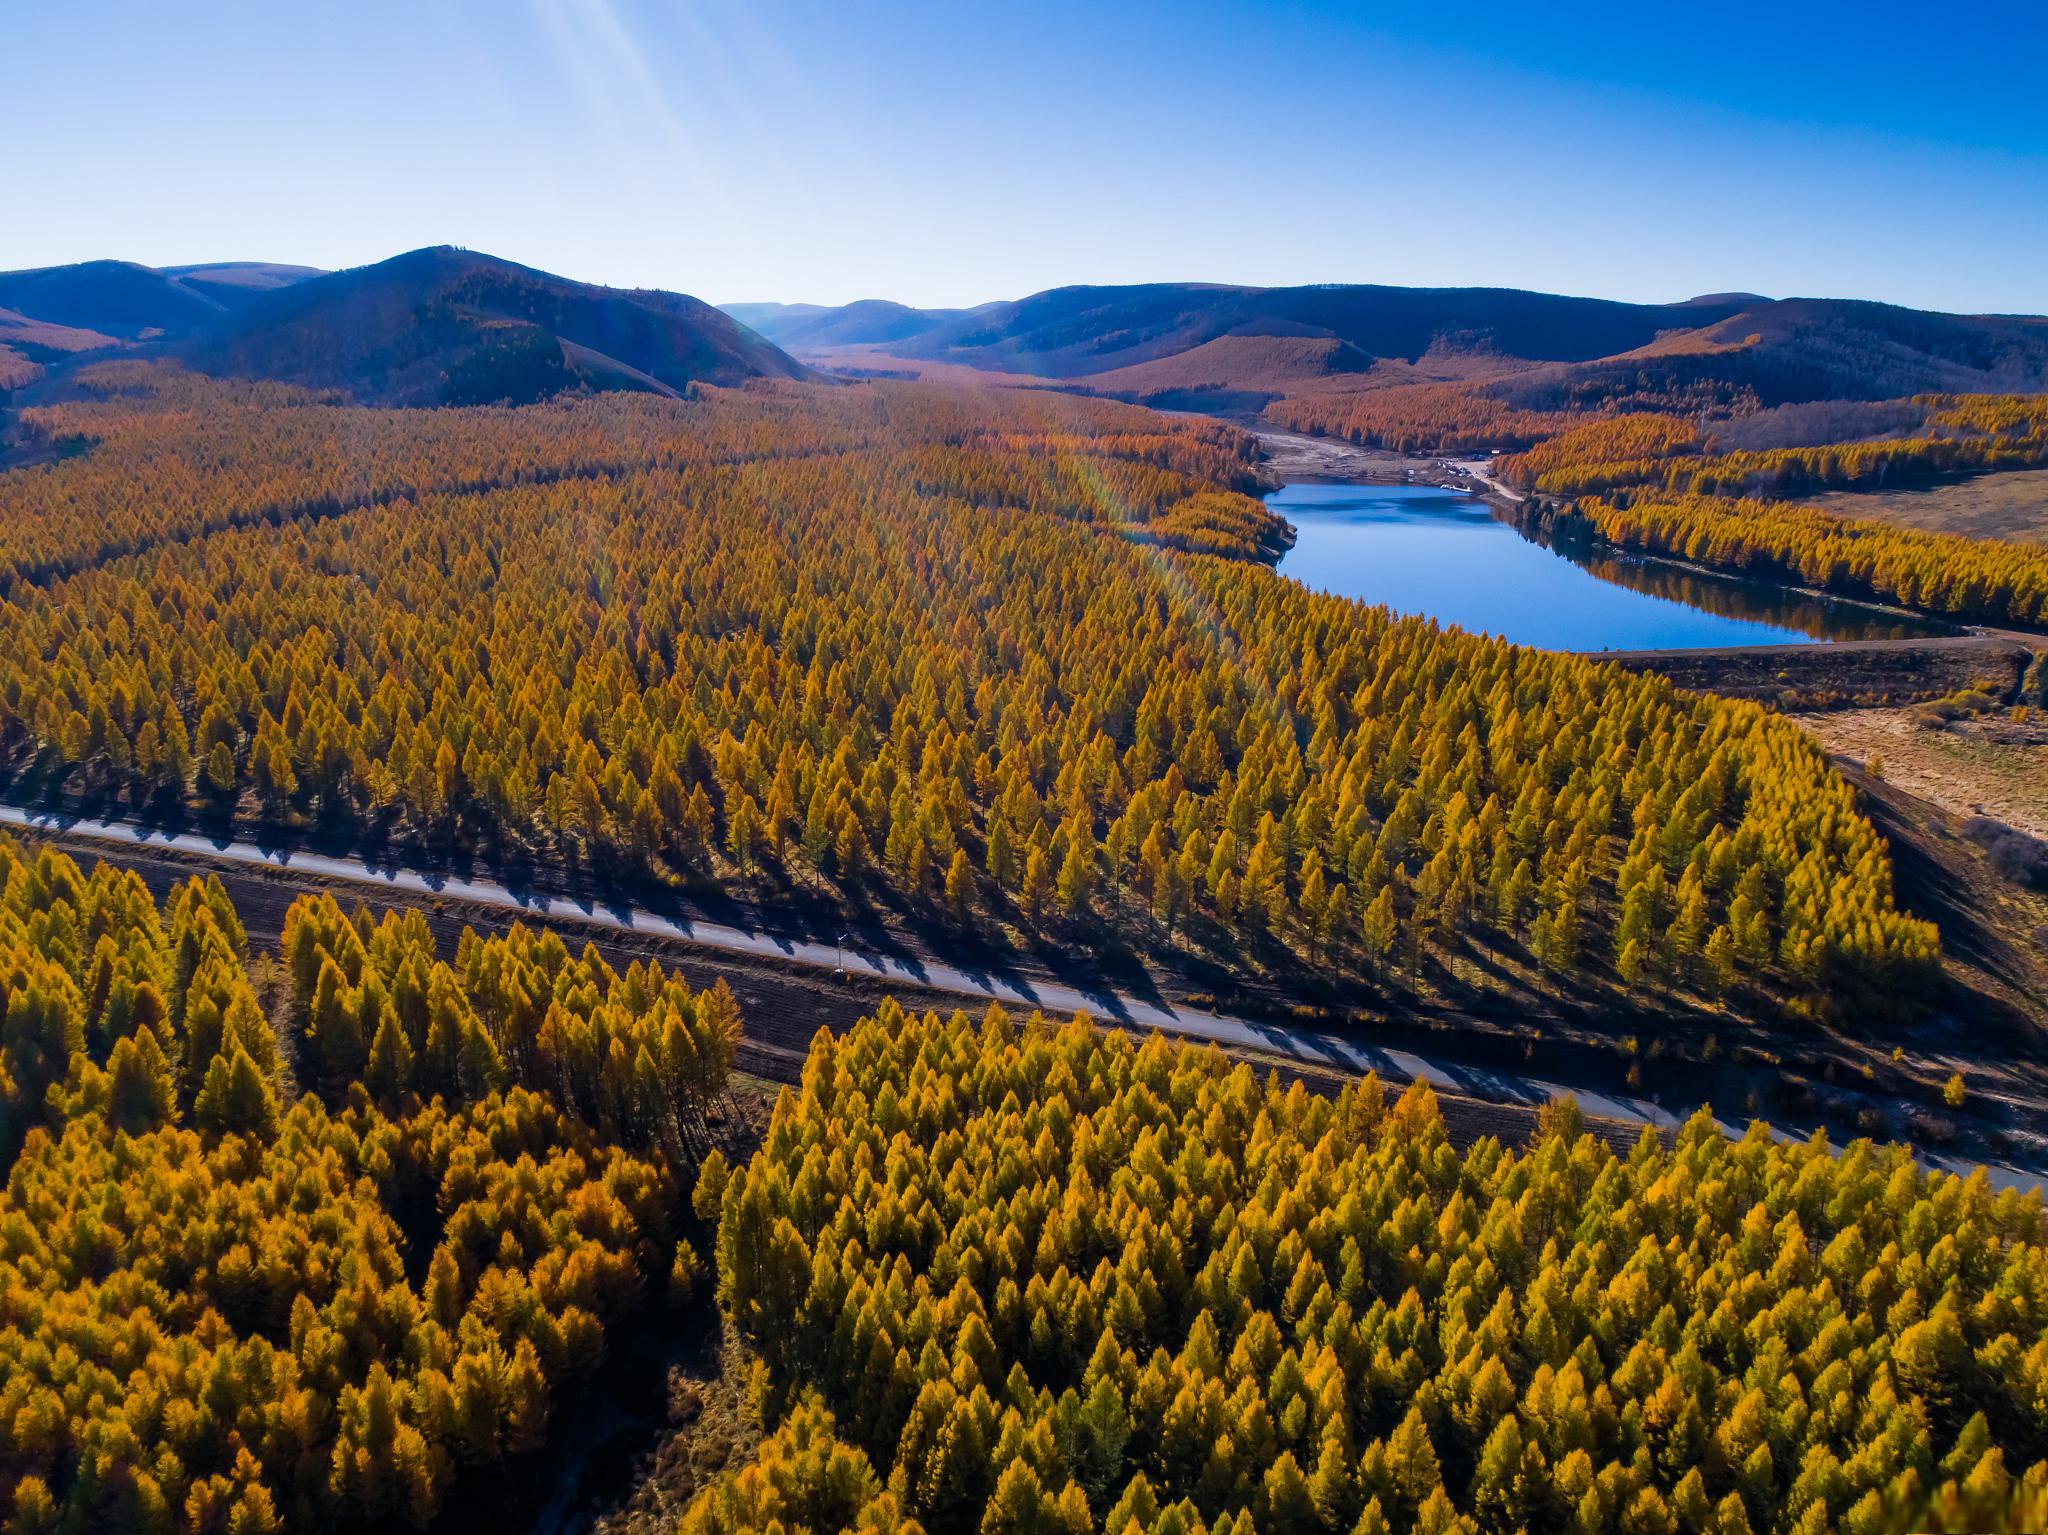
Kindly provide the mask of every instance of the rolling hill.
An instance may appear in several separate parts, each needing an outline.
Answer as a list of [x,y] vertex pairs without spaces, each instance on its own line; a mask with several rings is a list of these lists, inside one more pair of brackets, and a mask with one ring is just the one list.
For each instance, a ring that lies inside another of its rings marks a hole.
[[225,262],[156,269],[116,260],[0,273],[0,389],[24,387],[64,360],[120,352],[164,357],[211,375],[275,380],[343,394],[367,404],[522,403],[582,387],[676,394],[698,381],[727,386],[759,377],[810,379],[813,371],[743,324],[692,297],[658,290],[618,290],[581,283],[480,253],[433,246],[345,272],[260,262]]
[[176,279],[183,287],[209,298],[222,308],[235,309],[269,292],[324,274],[324,269],[290,264],[250,262],[220,262],[162,268],[165,274]]
[[[24,329],[32,325],[69,331],[103,346],[191,334],[254,297],[317,274],[317,269],[276,264],[239,262],[158,269],[118,260],[99,260],[67,265],[0,273],[0,310],[8,311]],[[80,349],[74,344],[57,348],[66,351]]]
[[1504,289],[1327,285],[1269,288],[1193,283],[1066,287],[968,309],[922,309],[875,298],[840,306],[762,303],[715,308],[674,292],[603,288],[445,245],[340,273],[253,261],[159,268],[108,260],[0,274],[0,388],[17,387],[71,355],[138,346],[215,375],[261,377],[341,392],[366,403],[411,405],[535,400],[573,387],[677,393],[692,384],[816,376],[798,357],[843,374],[977,376],[1008,383],[1038,382],[1155,405],[1238,413],[1421,386],[1426,416],[1447,388],[1483,415],[1647,408],[1739,413],[1818,401],[1879,401],[1923,393],[2048,390],[2048,318],[1935,314],[1871,302],[1722,293],[1669,304],[1636,304]]
[[[1644,345],[1670,330],[1697,328],[1737,313],[1740,302],[1732,298],[1693,305],[1649,306],[1503,290],[1330,286],[1266,289],[1182,282],[1115,287],[1066,287],[944,318],[941,311],[914,312],[936,316],[927,329],[885,337],[899,354],[1061,379],[1079,378],[1163,359],[1230,335],[1326,338],[1347,343],[1369,358],[1415,359],[1444,348],[1519,359],[1586,361]],[[811,333],[828,327],[834,310],[806,322]]]
[[1672,304],[1631,304],[1511,290],[1329,285],[1273,289],[1174,283],[1115,287],[1067,287],[956,314],[866,303],[836,310],[794,305],[770,325],[792,351],[839,365],[858,363],[861,350],[901,360],[1029,375],[1149,403],[1253,409],[1276,398],[1425,383],[1469,385],[1516,409],[1552,410],[1612,403],[1693,401],[1750,408],[1825,399],[1876,400],[1924,392],[2048,389],[2048,320],[2033,317],[1945,315],[1859,301],[1716,294]]
[[119,260],[98,260],[60,266],[0,272],[0,389],[23,387],[41,377],[48,366],[78,354],[179,339],[195,334],[256,296],[317,274],[314,268],[265,263],[235,262],[158,269]]
[[757,377],[808,378],[812,371],[729,316],[691,297],[655,290],[618,290],[579,283],[494,257],[447,247],[431,247],[369,266],[319,277],[261,296],[189,339],[175,353],[190,368],[216,375],[275,379],[315,388],[338,389],[365,403],[400,405],[529,401],[577,386],[677,394],[696,381],[729,386]]
[[1797,298],[1756,303],[1696,329],[1663,336],[1646,346],[1574,372],[1567,382],[1580,387],[1608,378],[1647,373],[1674,383],[1703,380],[1749,388],[1764,406],[1820,400],[1878,400],[1925,392],[2034,392],[2048,387],[2048,320],[2041,317],[1950,315],[1864,301]]
[[835,307],[803,304],[749,303],[722,306],[727,313],[787,350],[816,350],[853,345],[887,344],[921,335],[975,312],[961,309],[917,309],[887,300],[869,299]]
[[218,303],[169,273],[127,262],[104,260],[0,274],[0,306],[29,321],[96,335],[106,344],[190,332],[221,311]]

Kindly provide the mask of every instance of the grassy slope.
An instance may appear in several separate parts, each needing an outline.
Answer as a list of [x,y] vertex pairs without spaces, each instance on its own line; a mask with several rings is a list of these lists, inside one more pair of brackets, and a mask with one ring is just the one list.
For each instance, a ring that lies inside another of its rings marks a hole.
[[1916,489],[1828,493],[1811,499],[1813,504],[1839,516],[1874,519],[1902,526],[1968,536],[2048,545],[2048,468],[1998,473]]

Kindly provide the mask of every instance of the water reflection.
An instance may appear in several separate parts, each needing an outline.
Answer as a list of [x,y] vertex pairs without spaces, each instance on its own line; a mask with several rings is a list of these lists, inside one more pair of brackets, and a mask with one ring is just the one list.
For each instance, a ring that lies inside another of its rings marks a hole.
[[1768,584],[1697,574],[1672,565],[1608,555],[1590,556],[1539,544],[1496,517],[1485,503],[1460,492],[1425,486],[1295,483],[1269,495],[1267,503],[1296,526],[1297,540],[1278,568],[1312,587],[1542,648],[1586,651],[1699,648],[1899,637],[1944,632],[1936,625],[1852,603],[1803,596]]
[[1611,554],[1595,554],[1553,549],[1603,581],[1728,618],[1767,623],[1819,642],[1852,639],[1912,639],[1959,632],[1953,627],[1905,613],[1736,578],[1698,572],[1668,562]]

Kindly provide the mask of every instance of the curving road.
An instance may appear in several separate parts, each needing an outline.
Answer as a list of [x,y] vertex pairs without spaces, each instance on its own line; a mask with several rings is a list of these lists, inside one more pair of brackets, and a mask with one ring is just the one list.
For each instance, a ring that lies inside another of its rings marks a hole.
[[[1050,980],[1038,981],[927,960],[908,960],[705,921],[678,920],[621,903],[598,903],[516,889],[493,881],[435,874],[391,864],[197,835],[156,831],[130,822],[70,817],[0,805],[0,827],[86,838],[138,849],[175,851],[218,862],[315,875],[384,890],[443,897],[542,918],[698,945],[728,952],[788,960],[826,970],[840,968],[921,987],[1062,1015],[1081,1013],[1120,1024],[1277,1054],[1320,1066],[1358,1073],[1374,1070],[1389,1081],[1424,1080],[1441,1090],[1496,1102],[1537,1106],[1570,1092],[1585,1113],[1630,1124],[1676,1129],[1683,1119],[1650,1099],[1567,1087],[1538,1078],[1431,1060],[1409,1051],[1283,1025],[1263,1023]],[[1987,1172],[1998,1187],[2048,1188],[2048,1179],[2016,1167],[1988,1163]],[[1967,1173],[1975,1164],[1923,1152],[1923,1161]],[[1725,1134],[1739,1138],[1742,1130],[1718,1120]],[[1771,1133],[1789,1144],[1799,1139],[1774,1127]]]

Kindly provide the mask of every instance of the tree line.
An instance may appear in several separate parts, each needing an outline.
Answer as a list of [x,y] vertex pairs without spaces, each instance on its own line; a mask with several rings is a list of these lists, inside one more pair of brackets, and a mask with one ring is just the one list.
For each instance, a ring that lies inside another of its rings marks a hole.
[[1567,515],[1615,545],[1969,620],[2037,625],[2048,623],[2048,553],[2033,545],[1919,530],[1773,498],[1830,489],[1863,489],[1924,483],[1945,475],[2029,468],[2048,463],[2048,397],[1922,396],[1910,402],[1923,420],[1913,434],[1867,441],[1717,452],[1710,426],[1650,412],[1586,422],[1499,463],[1501,477],[1547,495],[1579,497]]
[[1570,410],[1528,410],[1504,402],[1482,388],[1455,384],[1396,384],[1377,388],[1307,392],[1271,402],[1264,412],[1266,419],[1291,430],[1330,436],[1395,452],[1423,454],[1515,449],[1537,443],[1571,426],[1577,418]]
[[1629,486],[1681,495],[1792,496],[1826,490],[1913,486],[1945,476],[2033,468],[2048,463],[2048,396],[1920,396],[1908,403],[1924,416],[1915,433],[1860,441],[1754,449],[1717,448],[1711,431],[1696,420],[1649,411],[1589,421],[1500,461],[1500,477],[1554,496],[1595,494]]
[[1693,495],[1668,497],[1653,493],[1585,499],[1575,503],[1575,512],[1611,544],[1857,597],[1874,597],[1918,610],[1967,620],[2048,625],[2048,551],[2038,546],[1898,527],[1873,520],[1843,517],[1799,503]]

